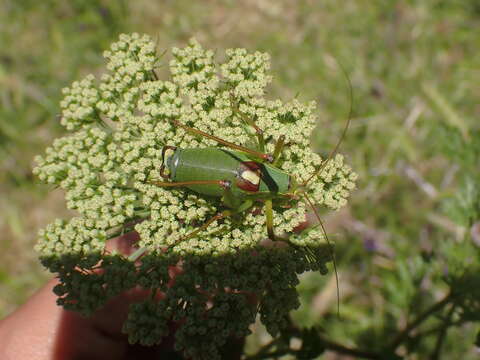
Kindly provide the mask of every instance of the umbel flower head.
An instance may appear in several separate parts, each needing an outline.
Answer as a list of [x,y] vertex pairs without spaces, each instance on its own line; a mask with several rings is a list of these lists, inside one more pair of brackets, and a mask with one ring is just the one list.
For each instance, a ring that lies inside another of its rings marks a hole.
[[[150,298],[132,306],[124,328],[131,341],[147,345],[159,343],[169,330],[168,322],[179,320],[175,335],[177,348],[191,358],[212,359],[220,356],[219,350],[229,337],[244,337],[258,312],[269,332],[275,335],[285,324],[285,314],[298,306],[297,275],[308,270],[326,271],[331,255],[323,233],[317,229],[294,232],[306,219],[307,206],[298,198],[292,197],[287,203],[273,199],[273,226],[283,246],[265,246],[262,242],[267,238],[266,219],[261,201],[249,210],[215,221],[194,236],[189,235],[226,207],[221,198],[209,197],[181,187],[160,187],[154,181],[161,181],[162,151],[166,145],[188,150],[223,146],[213,140],[186,130],[187,126],[248,148],[254,148],[256,134],[244,118],[254,119],[256,126],[263,130],[266,153],[274,154],[276,141],[284,135],[285,143],[277,168],[295,177],[297,183],[306,182],[320,167],[323,159],[310,149],[309,137],[316,124],[314,103],[304,104],[295,99],[288,102],[265,100],[265,88],[271,80],[268,54],[237,49],[226,50],[225,62],[216,64],[213,51],[203,49],[193,38],[185,48],[173,48],[169,80],[159,80],[155,71],[160,62],[154,42],[146,35],[124,35],[105,52],[108,72],[96,80],[93,74],[63,90],[61,122],[71,134],[54,141],[43,156],[37,156],[34,173],[44,182],[64,189],[67,208],[78,211],[78,216],[69,220],[57,220],[40,231],[36,248],[44,265],[59,276],[60,283],[55,290],[63,307],[89,315],[114,296],[137,285],[165,296]],[[335,210],[345,205],[356,176],[337,154],[317,173],[304,190],[313,203]],[[140,238],[136,246],[146,251],[140,260],[105,251],[106,242],[113,237],[136,230]],[[182,271],[171,284],[168,268],[181,265]],[[252,307],[252,293],[259,305]]]

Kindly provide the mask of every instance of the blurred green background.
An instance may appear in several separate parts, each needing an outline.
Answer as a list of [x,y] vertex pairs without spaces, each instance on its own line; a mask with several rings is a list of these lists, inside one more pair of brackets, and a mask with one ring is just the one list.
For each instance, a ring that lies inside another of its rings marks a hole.
[[[438,146],[452,141],[447,134],[460,133],[460,139],[469,139],[478,128],[480,112],[480,4],[478,0],[369,1],[245,0],[176,1],[26,0],[2,0],[0,4],[0,318],[11,312],[38,288],[50,275],[43,271],[33,250],[37,230],[58,217],[68,217],[61,192],[38,184],[31,172],[33,156],[42,152],[52,140],[64,132],[59,123],[59,102],[62,88],[89,73],[101,74],[104,67],[102,52],[122,33],[137,32],[150,34],[157,42],[160,50],[183,45],[194,35],[205,47],[219,50],[237,46],[271,53],[274,79],[268,97],[287,99],[298,95],[303,100],[315,99],[319,104],[319,124],[312,143],[317,151],[327,154],[339,137],[351,106],[347,82],[336,61],[346,67],[354,92],[352,124],[341,149],[360,177],[348,208],[324,217],[329,232],[335,241],[339,267],[341,298],[341,319],[336,318],[335,281],[331,278],[308,273],[299,287],[303,300],[302,308],[293,316],[303,326],[321,325],[332,338],[349,346],[375,347],[387,338],[390,330],[404,327],[412,313],[444,295],[448,288],[440,279],[441,256],[436,258],[435,249],[446,243],[462,243],[470,231],[471,222],[454,221],[444,209],[443,202],[458,191],[462,167],[444,155]],[[474,358],[479,355],[473,344],[478,325],[467,323],[449,330],[445,337],[444,358]],[[426,358],[435,341],[435,337],[418,345],[412,358]],[[269,339],[259,329],[257,337],[249,343],[250,350]]]

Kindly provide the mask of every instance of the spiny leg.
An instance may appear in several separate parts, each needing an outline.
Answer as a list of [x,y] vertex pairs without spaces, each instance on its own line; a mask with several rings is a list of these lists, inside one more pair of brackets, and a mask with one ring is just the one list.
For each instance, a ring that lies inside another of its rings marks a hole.
[[[203,224],[199,227],[185,236],[175,241],[174,245],[175,245],[181,242],[189,239],[196,236],[200,232],[204,230],[214,222],[223,218],[228,217],[233,215],[233,212],[229,210],[225,210],[219,213],[218,213],[208,220]],[[147,248],[143,247],[138,249],[128,257],[128,260],[134,262],[138,260],[147,250]]]
[[243,146],[232,143],[215,136],[202,131],[197,129],[195,129],[180,123],[178,120],[173,119],[169,119],[174,125],[184,129],[188,132],[204,137],[208,138],[217,142],[223,145],[252,155],[256,157],[271,163],[274,160],[272,155],[250,149]]
[[[238,114],[242,120],[255,129],[257,136],[259,147],[262,152],[266,151],[265,150],[265,142],[263,134],[263,130],[258,127],[253,119],[244,113],[240,110],[237,101],[236,103],[232,93],[230,93],[230,99],[232,106],[232,110]],[[272,162],[274,166],[278,164],[285,142],[285,136],[281,135],[277,141],[275,145],[274,153]]]
[[285,135],[281,135],[277,141],[275,145],[275,147],[273,157],[274,159],[272,164],[273,166],[277,166],[279,161],[281,157],[282,151],[284,147],[285,143]]
[[[195,236],[200,232],[204,230],[215,221],[245,211],[253,205],[253,201],[248,199],[238,205],[233,201],[234,199],[231,189],[232,183],[228,180],[199,180],[197,181],[173,182],[174,183],[167,182],[155,181],[150,183],[158,186],[167,187],[198,185],[209,185],[216,184],[223,188],[224,194],[223,198],[226,204],[235,208],[235,210],[225,210],[217,214],[208,220],[198,228],[175,242],[176,243],[186,240]],[[137,258],[142,255],[144,251],[138,251],[139,255]]]
[[190,233],[175,242],[175,244],[176,244],[182,241],[187,240],[195,236],[200,232],[204,230],[214,222],[223,218],[232,216],[233,212],[230,210],[225,210],[219,213],[218,213],[208,220],[203,224],[199,227]]
[[255,130],[260,151],[264,152],[265,150],[265,142],[263,134],[263,130],[261,129],[256,125],[254,120],[241,111],[240,110],[238,104],[235,100],[234,96],[231,92],[230,95],[230,100],[231,106],[233,111],[239,115],[241,119],[245,122]]
[[272,199],[268,199],[266,200],[265,201],[265,205],[266,223],[268,236],[270,240],[275,241],[275,236],[273,228],[273,204]]
[[[229,217],[242,212],[249,208],[253,205],[253,201],[247,200],[241,204],[234,210],[225,210],[217,214],[211,218],[201,226],[189,234],[177,241],[178,242],[188,239],[196,235],[200,232],[204,230],[212,223],[217,220],[227,217]],[[229,193],[230,187],[224,187],[225,194]]]
[[[231,186],[231,182],[227,180],[208,180],[202,181],[171,182],[153,181],[148,183],[158,186],[163,187],[180,187],[192,185],[213,185],[217,184],[227,191]],[[176,243],[184,240],[196,235],[199,232],[206,228],[214,221],[227,216],[231,216],[231,211],[226,210],[216,215],[210,219],[204,224],[202,226],[186,236],[180,239]],[[138,249],[128,257],[128,260],[134,262],[138,260],[147,250],[147,248],[143,247]]]
[[239,204],[235,201],[235,197],[233,195],[231,191],[231,185],[230,181],[223,181],[224,185],[220,185],[223,187],[224,194],[222,198],[226,205],[231,207],[235,210],[225,210],[219,213],[218,213],[201,226],[186,236],[177,241],[179,242],[188,239],[195,236],[200,232],[204,230],[212,223],[217,220],[227,217],[229,217],[242,212],[248,209],[253,205],[253,201],[248,199]]
[[[268,198],[265,202],[265,209],[266,219],[267,233],[270,240],[275,241],[276,239],[274,231],[273,218],[273,200]],[[275,145],[274,156],[273,154],[274,160],[272,164],[274,166],[277,165],[281,155],[281,152],[284,146],[285,141],[285,137],[283,134],[278,140]]]
[[[233,94],[230,94],[230,97],[232,106],[232,110],[238,114],[242,120],[255,129],[257,136],[260,150],[265,152],[265,141],[263,135],[263,130],[258,127],[253,119],[244,113],[239,109],[238,103],[235,102]],[[281,135],[277,141],[275,147],[273,157],[273,165],[278,164],[279,159],[285,143],[285,136]]]

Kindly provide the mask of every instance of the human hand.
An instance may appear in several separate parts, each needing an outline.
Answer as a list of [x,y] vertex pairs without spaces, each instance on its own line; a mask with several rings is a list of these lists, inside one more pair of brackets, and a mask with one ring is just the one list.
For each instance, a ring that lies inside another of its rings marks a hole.
[[[75,312],[67,311],[56,304],[57,297],[52,291],[53,287],[57,284],[57,280],[51,280],[23,305],[8,317],[0,321],[0,359],[5,360],[58,360],[109,359],[113,360],[134,359],[148,359],[173,358],[173,337],[165,338],[159,346],[145,347],[137,345],[130,345],[127,340],[127,336],[121,332],[122,326],[127,316],[129,304],[142,300],[147,296],[149,292],[138,288],[132,289],[114,298],[104,307],[96,312],[93,316],[86,318]],[[116,250],[128,255],[133,250],[133,245],[137,240],[137,236],[134,232],[108,242],[108,250]],[[172,269],[171,278],[175,277],[175,269]]]

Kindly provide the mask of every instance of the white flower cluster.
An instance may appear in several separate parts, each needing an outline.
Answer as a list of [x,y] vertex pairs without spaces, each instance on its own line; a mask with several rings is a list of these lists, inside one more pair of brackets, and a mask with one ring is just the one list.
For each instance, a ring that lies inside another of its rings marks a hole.
[[58,219],[53,223],[48,225],[46,228],[39,231],[39,240],[35,248],[39,252],[45,256],[52,256],[50,255],[60,256],[66,254],[76,254],[80,253],[87,254],[104,251],[104,243],[107,236],[105,231],[92,228],[84,218],[75,217],[68,222]]
[[62,115],[61,124],[71,131],[77,129],[83,125],[96,121],[97,117],[95,106],[99,99],[99,93],[94,84],[94,75],[89,75],[81,81],[75,81],[70,88],[64,88],[63,93],[65,96],[60,105],[62,109]]
[[[227,60],[217,68],[213,52],[204,50],[198,42],[192,39],[185,48],[172,50],[173,58],[170,62],[172,81],[158,81],[154,71],[157,61],[154,44],[148,36],[124,35],[105,52],[110,73],[102,76],[97,86],[91,74],[65,91],[66,96],[62,103],[64,111],[62,121],[69,130],[78,130],[74,134],[55,141],[44,157],[38,157],[35,172],[44,182],[58,185],[65,189],[68,208],[77,210],[98,229],[107,230],[132,221],[138,222],[135,228],[141,235],[141,245],[151,249],[166,247],[181,253],[212,253],[233,252],[243,247],[254,246],[266,236],[265,216],[262,210],[245,214],[240,221],[228,219],[214,223],[196,237],[185,241],[178,241],[221,210],[222,205],[218,199],[209,199],[182,189],[160,188],[150,183],[160,179],[159,174],[162,147],[166,145],[188,148],[219,146],[213,140],[193,135],[174,125],[174,120],[237,144],[250,147],[255,139],[251,128],[243,119],[248,116],[264,131],[265,151],[273,153],[276,140],[285,135],[285,145],[279,167],[300,182],[307,180],[322,163],[322,159],[309,148],[309,137],[316,124],[314,103],[305,105],[296,100],[286,103],[264,100],[265,87],[272,79],[267,73],[269,66],[269,55],[262,53],[249,54],[243,49],[226,50]],[[317,204],[323,204],[333,209],[343,207],[357,177],[337,154],[308,185],[307,192]],[[289,233],[305,220],[306,209],[302,201],[288,210],[274,205],[275,233]]]
[[243,97],[250,98],[264,96],[265,88],[272,79],[267,73],[270,67],[270,56],[265,53],[256,52],[249,55],[245,49],[230,49],[226,51],[227,58],[227,62],[221,66],[222,76],[226,79],[228,83],[234,86],[234,95],[237,97]]
[[[41,181],[64,189],[68,208],[75,210],[81,215],[67,221],[57,220],[40,231],[37,249],[44,265],[57,274],[61,282],[54,291],[65,308],[90,314],[108,301],[111,297],[137,285],[166,294],[162,301],[147,300],[132,307],[124,328],[131,341],[149,345],[157,343],[168,332],[170,319],[182,321],[176,332],[176,346],[191,358],[202,359],[220,359],[219,350],[231,335],[245,336],[258,311],[270,334],[275,334],[284,325],[286,312],[298,307],[297,274],[310,270],[325,272],[332,250],[327,247],[325,236],[318,228],[298,233],[309,207],[301,198],[304,191],[315,204],[337,209],[344,205],[357,177],[339,154],[325,165],[322,158],[310,149],[310,135],[316,124],[314,103],[303,104],[296,99],[286,103],[264,99],[265,88],[271,80],[268,55],[260,52],[249,54],[243,49],[227,50],[225,63],[216,64],[213,51],[206,50],[194,39],[185,47],[173,49],[169,64],[172,77],[167,81],[159,80],[155,72],[158,61],[154,42],[148,36],[124,35],[104,53],[109,72],[96,81],[92,74],[64,90],[62,124],[72,133],[55,141],[43,156],[37,157],[34,172]],[[226,208],[220,198],[206,197],[183,188],[159,186],[163,146],[191,149],[221,146],[213,140],[187,132],[180,124],[211,134],[231,143],[272,154],[279,139],[284,136],[285,143],[278,166],[300,185],[315,174],[309,183],[299,189],[299,194],[273,197],[273,221],[275,234],[290,244],[276,242],[271,246],[261,245],[267,237],[265,209],[261,201],[242,213],[215,221],[194,236],[189,235]],[[134,229],[140,236],[138,246],[147,250],[139,263],[121,255],[104,252],[106,240]],[[169,270],[181,260],[183,271],[171,284]],[[259,304],[258,308],[250,307],[247,295],[256,294]],[[263,131],[263,141],[259,140],[252,121]],[[100,265],[103,272],[91,271]]]
[[139,85],[145,81],[155,80],[155,76],[154,69],[157,64],[156,48],[154,43],[148,35],[141,36],[135,33],[131,35],[120,35],[120,40],[112,45],[110,50],[104,52],[104,57],[108,60],[107,64],[107,68],[111,73],[105,74],[101,77],[101,82],[98,86],[101,98],[95,105],[99,112],[112,121],[119,121],[127,114],[131,114],[134,112],[138,94],[140,90]]
[[189,96],[189,100],[194,107],[198,103],[204,103],[209,96],[215,96],[216,90],[220,81],[216,75],[217,70],[214,61],[214,54],[212,50],[205,51],[195,39],[191,39],[188,47],[182,49],[173,47],[172,52],[174,58],[170,63],[170,69],[173,81],[182,89],[182,93]]
[[332,209],[338,209],[346,205],[348,196],[349,196],[351,191],[355,189],[355,182],[357,179],[357,174],[352,172],[351,168],[348,165],[344,164],[344,157],[338,153],[322,170],[319,175],[319,179],[324,183],[324,188],[312,188],[311,191],[313,198],[319,206],[323,204]]

